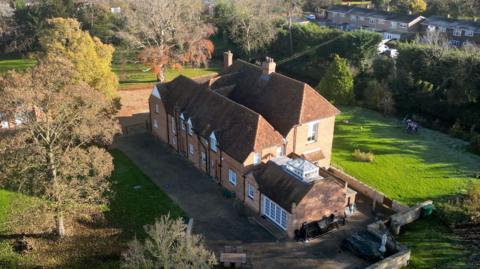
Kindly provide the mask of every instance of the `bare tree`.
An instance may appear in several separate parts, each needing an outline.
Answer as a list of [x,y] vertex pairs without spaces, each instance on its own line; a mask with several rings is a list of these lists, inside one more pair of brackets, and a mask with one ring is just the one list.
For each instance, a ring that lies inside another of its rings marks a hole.
[[106,202],[105,192],[109,190],[109,182],[107,178],[113,171],[112,156],[101,146],[111,143],[115,134],[119,131],[117,122],[113,115],[113,104],[100,93],[81,81],[75,80],[74,68],[70,62],[56,58],[48,58],[32,69],[22,74],[11,72],[0,77],[0,111],[4,112],[7,118],[15,119],[18,125],[15,131],[1,133],[0,141],[0,185],[19,192],[39,197],[47,201],[47,211],[55,216],[55,229],[59,236],[65,235],[64,216],[77,213],[83,206]]
[[164,215],[152,225],[148,225],[144,227],[147,237],[143,244],[136,239],[129,243],[129,248],[123,255],[123,262],[121,267],[125,269],[138,269],[136,268],[151,269],[161,268],[204,269],[209,268],[216,263],[215,256],[203,246],[201,237],[197,235],[189,235],[186,231],[186,226],[181,219],[174,220],[168,215]]
[[128,42],[135,48],[141,50],[140,58],[143,62],[151,67],[157,75],[159,82],[164,80],[163,70],[165,66],[170,65],[181,64],[206,65],[208,60],[213,52],[213,43],[207,39],[216,31],[213,26],[204,22],[202,19],[203,8],[201,0],[177,0],[173,1],[169,0],[128,0],[130,8],[126,12],[126,16],[128,24],[128,30],[118,35]]
[[305,0],[282,0],[282,3],[284,7],[287,14],[288,24],[289,33],[289,37],[290,53],[293,53],[293,38],[292,33],[293,19],[294,17],[302,14],[302,8],[304,4]]
[[253,52],[268,45],[275,37],[277,30],[274,23],[279,14],[275,9],[275,1],[265,0],[231,0],[226,2],[228,2],[229,8],[228,12],[223,15],[228,17],[223,20],[227,22],[228,31],[231,39],[241,48],[248,57],[251,57]]

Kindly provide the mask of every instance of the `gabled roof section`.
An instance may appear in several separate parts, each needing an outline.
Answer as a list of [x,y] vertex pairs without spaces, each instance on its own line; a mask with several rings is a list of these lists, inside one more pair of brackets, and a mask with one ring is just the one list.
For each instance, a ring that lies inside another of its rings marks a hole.
[[310,86],[305,83],[293,79],[275,72],[269,75],[262,75],[262,69],[258,66],[246,62],[238,59],[234,64],[227,69],[221,76],[211,83],[212,90],[219,89],[234,85],[226,96],[232,100],[247,107],[263,116],[282,136],[286,137],[290,131],[295,125],[305,123],[313,120],[336,115],[341,112],[331,104]]
[[259,187],[260,192],[268,197],[287,211],[292,212],[292,203],[298,204],[303,198],[312,188],[315,184],[301,181],[291,174],[287,172],[283,168],[272,161],[267,162],[269,163],[258,165],[252,172],[254,177]]
[[162,99],[161,98],[159,91],[157,87],[157,85],[155,85],[151,93],[151,95],[158,98],[158,99]]
[[195,132],[206,139],[214,132],[218,142],[218,146],[230,156],[238,161],[243,163],[252,151],[257,151],[266,147],[282,144],[283,140],[282,136],[259,114],[215,92],[208,89],[208,81],[204,83],[198,82],[180,75],[179,77],[170,82],[165,84],[164,90],[160,92],[165,107],[168,113],[172,115],[179,115],[183,113],[185,118],[189,118],[194,124]]

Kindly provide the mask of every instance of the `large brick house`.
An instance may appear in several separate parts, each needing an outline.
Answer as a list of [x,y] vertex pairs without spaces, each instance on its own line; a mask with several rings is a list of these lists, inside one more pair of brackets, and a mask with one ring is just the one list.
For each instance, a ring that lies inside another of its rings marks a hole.
[[436,16],[431,16],[421,23],[422,27],[422,32],[425,36],[428,32],[432,32],[434,31],[439,33],[447,39],[450,45],[454,46],[459,47],[467,43],[480,44],[480,25],[477,21],[462,20],[447,18]]
[[[275,72],[275,62],[268,57],[261,67],[241,60],[233,61],[233,53],[225,52],[224,71],[217,75],[195,79],[180,76],[170,82],[155,85],[149,100],[151,123],[153,135],[168,144],[190,161],[199,169],[209,175],[252,209],[265,216],[279,227],[287,232],[289,236],[305,221],[320,219],[323,215],[342,214],[347,202],[347,187],[326,174],[322,175],[330,165],[335,117],[340,111],[307,84]],[[293,174],[295,162],[311,168],[307,181],[301,174]]]

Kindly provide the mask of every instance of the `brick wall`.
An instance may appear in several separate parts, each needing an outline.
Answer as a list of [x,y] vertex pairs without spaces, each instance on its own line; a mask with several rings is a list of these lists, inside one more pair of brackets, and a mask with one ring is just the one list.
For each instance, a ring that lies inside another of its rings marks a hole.
[[343,214],[346,201],[346,189],[343,184],[332,179],[327,179],[325,180],[319,180],[302,200],[293,210],[293,218],[291,227],[289,227],[289,232],[301,227],[302,223],[320,220],[324,217],[333,214],[338,216]]
[[[152,128],[152,132],[156,137],[161,139],[164,142],[168,142],[167,131],[167,116],[165,109],[161,100],[154,96],[150,96],[149,100],[150,114],[150,120]],[[156,124],[157,127],[155,127],[155,122]]]
[[[261,206],[260,202],[261,200],[260,193],[258,190],[258,185],[255,180],[252,174],[248,174],[245,179],[245,195],[244,193],[245,199],[245,205],[247,206],[256,212],[260,214]],[[249,184],[253,186],[254,190],[254,198],[252,199],[248,197],[248,186]]]
[[[243,176],[245,172],[245,169],[243,165],[231,157],[227,154],[223,152],[222,155],[222,175],[221,184],[227,189],[235,193],[237,199],[243,201],[245,197],[245,181]],[[236,185],[233,185],[229,180],[229,170],[235,171],[236,177]]]
[[292,152],[299,155],[320,149],[324,155],[326,157],[318,163],[319,166],[328,168],[330,166],[335,122],[335,117],[329,117],[318,121],[318,128],[317,139],[315,142],[311,142],[307,141],[308,135],[308,123],[300,125],[296,127],[288,134],[287,139],[288,142],[287,147],[287,155]]

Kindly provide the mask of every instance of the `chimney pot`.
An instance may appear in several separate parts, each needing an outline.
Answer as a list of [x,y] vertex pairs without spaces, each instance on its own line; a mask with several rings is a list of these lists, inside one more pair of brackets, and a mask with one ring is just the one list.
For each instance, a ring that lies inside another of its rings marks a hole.
[[265,62],[262,63],[263,74],[265,75],[269,75],[274,72],[275,72],[276,67],[276,63],[274,62],[273,58],[269,57],[266,57]]
[[224,52],[224,70],[225,70],[233,64],[233,54],[230,50],[226,52]]

